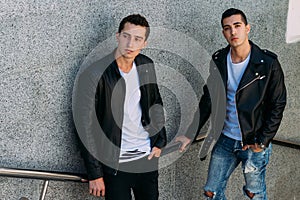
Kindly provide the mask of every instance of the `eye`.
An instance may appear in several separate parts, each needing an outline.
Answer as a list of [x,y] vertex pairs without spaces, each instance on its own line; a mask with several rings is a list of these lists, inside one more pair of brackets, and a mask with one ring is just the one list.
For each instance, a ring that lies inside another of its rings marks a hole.
[[240,24],[236,24],[235,27],[238,28],[242,26]]
[[131,36],[125,33],[124,34],[123,32],[122,37],[126,39],[130,37]]

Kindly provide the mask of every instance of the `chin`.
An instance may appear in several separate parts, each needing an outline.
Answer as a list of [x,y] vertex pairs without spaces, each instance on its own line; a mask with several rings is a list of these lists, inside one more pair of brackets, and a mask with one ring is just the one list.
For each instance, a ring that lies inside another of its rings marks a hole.
[[136,57],[133,55],[123,54],[123,57],[127,59],[131,59]]
[[237,47],[241,45],[241,44],[237,42],[233,42],[229,44],[233,47]]

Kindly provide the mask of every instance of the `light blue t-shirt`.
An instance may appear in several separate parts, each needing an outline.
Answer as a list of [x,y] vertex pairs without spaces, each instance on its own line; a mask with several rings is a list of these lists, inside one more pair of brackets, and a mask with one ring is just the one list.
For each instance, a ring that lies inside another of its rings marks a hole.
[[230,50],[227,56],[227,69],[228,73],[227,90],[227,102],[226,113],[226,117],[223,130],[222,133],[227,136],[233,139],[241,141],[242,139],[241,132],[238,120],[238,116],[237,114],[235,97],[237,88],[248,64],[250,59],[250,52],[249,54],[245,60],[239,63],[233,63],[231,57],[231,50]]

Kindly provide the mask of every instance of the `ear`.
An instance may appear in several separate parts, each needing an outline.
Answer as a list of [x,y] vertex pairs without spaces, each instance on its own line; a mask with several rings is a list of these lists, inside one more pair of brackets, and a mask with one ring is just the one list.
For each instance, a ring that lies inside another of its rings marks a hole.
[[120,33],[117,32],[116,35],[116,40],[119,42]]
[[144,48],[149,44],[147,43],[149,42],[145,41],[143,47]]
[[247,24],[246,27],[247,34],[249,34],[250,30],[251,30],[251,28],[250,24]]
[[222,33],[225,38],[226,38],[225,35],[225,33],[223,29],[222,28]]

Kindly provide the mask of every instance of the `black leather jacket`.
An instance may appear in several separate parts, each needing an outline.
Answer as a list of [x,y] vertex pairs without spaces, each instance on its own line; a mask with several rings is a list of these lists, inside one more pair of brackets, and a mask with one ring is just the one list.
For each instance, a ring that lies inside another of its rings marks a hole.
[[[80,92],[74,98],[83,98],[85,105],[77,106],[81,111],[77,116],[76,129],[81,129],[79,134],[82,144],[82,157],[84,159],[89,181],[103,176],[103,172],[113,174],[118,170],[121,140],[123,117],[124,111],[123,111],[125,95],[125,82],[120,73],[116,62],[114,58],[114,52],[106,57],[88,67],[79,77],[77,86]],[[149,135],[151,143],[151,147],[163,148],[166,144],[166,132],[164,126],[165,121],[164,119],[163,104],[156,81],[156,76],[153,61],[145,55],[140,54],[135,58],[140,84],[141,98],[140,103],[142,111],[141,123]],[[85,84],[88,82],[94,87],[93,83],[96,83],[96,92],[88,94],[84,88],[80,89],[80,83]],[[93,113],[96,114],[97,121],[93,119]],[[82,106],[86,106],[85,110]]]
[[[284,110],[286,103],[286,91],[283,72],[275,54],[266,50],[263,50],[250,41],[251,47],[251,54],[249,63],[243,75],[238,87],[235,98],[238,118],[242,136],[242,145],[258,143],[268,146],[275,135],[278,129],[282,119]],[[220,50],[213,54],[210,69],[210,75],[205,86],[203,88],[204,93],[202,96],[199,104],[200,114],[198,122],[199,125],[197,134],[208,119],[211,113],[211,128],[201,148],[200,157],[204,158],[213,147],[221,133],[224,125],[224,120],[226,116],[226,95],[228,75],[227,74],[227,57],[230,47],[229,46]]]

